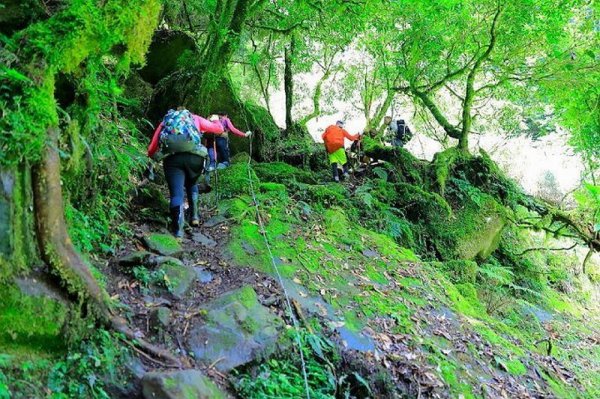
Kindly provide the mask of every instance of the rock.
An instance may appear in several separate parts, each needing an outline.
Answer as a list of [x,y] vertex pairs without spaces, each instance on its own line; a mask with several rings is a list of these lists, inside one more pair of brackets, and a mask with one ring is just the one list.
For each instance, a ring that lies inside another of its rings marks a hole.
[[192,239],[193,241],[198,243],[209,248],[213,248],[217,246],[217,242],[211,238],[206,236],[199,232],[197,232],[192,235]]
[[366,249],[362,251],[362,254],[366,257],[372,258],[376,258],[380,256],[378,252],[370,249]]
[[182,251],[182,247],[175,237],[165,234],[152,233],[143,237],[144,244],[151,250],[162,255],[169,256],[176,254]]
[[257,295],[252,286],[246,286],[228,293],[218,298],[204,307],[207,312],[206,316],[200,321],[196,321],[191,329],[187,343],[194,353],[195,358],[210,364],[216,362],[215,366],[218,370],[225,371],[247,363],[273,351],[279,335],[279,331],[283,325],[283,321],[258,302]]
[[203,227],[210,228],[212,228],[223,223],[227,220],[224,216],[220,215],[216,215],[207,220],[203,225]]
[[189,290],[197,277],[196,273],[193,268],[184,265],[171,262],[167,262],[160,266],[159,270],[163,272],[167,281],[169,292],[178,299],[182,299]]
[[153,254],[147,251],[138,251],[131,253],[127,254],[119,258],[117,262],[121,266],[134,266],[145,265],[146,260]]
[[198,279],[201,283],[210,283],[213,279],[214,278],[212,273],[200,267],[196,267],[193,269],[195,269]]
[[161,330],[168,326],[171,320],[171,311],[169,308],[160,306],[156,308],[151,311],[150,316],[150,326],[155,330]]
[[147,259],[145,266],[152,267],[160,267],[164,265],[170,264],[180,266],[185,266],[183,262],[180,260],[176,258],[168,256],[158,256],[154,255]]
[[197,370],[190,370],[185,370],[166,372],[152,372],[145,374],[142,380],[142,391],[145,399],[215,399],[226,398],[226,395],[207,377]]
[[187,51],[193,51],[195,48],[194,38],[182,31],[161,30],[157,30],[153,38],[146,55],[146,64],[139,72],[140,76],[146,81],[154,85],[177,69],[179,57]]
[[367,335],[360,332],[354,332],[350,330],[347,327],[344,326],[336,328],[336,330],[340,337],[343,346],[348,349],[364,352],[375,351],[376,349],[375,343],[373,342],[372,338]]
[[242,240],[241,245],[245,252],[249,255],[256,255],[257,253],[255,248],[249,243],[245,241],[243,241]]

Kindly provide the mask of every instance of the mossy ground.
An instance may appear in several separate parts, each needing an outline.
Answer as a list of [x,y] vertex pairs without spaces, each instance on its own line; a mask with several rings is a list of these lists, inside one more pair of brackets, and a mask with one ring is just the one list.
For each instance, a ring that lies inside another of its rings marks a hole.
[[[412,347],[429,354],[424,357],[454,396],[477,397],[484,393],[480,378],[517,378],[523,389],[531,389],[534,383],[543,385],[545,391],[563,397],[579,396],[592,398],[598,393],[598,375],[582,366],[581,362],[598,365],[598,349],[593,350],[591,356],[584,352],[586,346],[574,344],[592,338],[593,333],[582,317],[581,306],[549,288],[525,300],[506,290],[502,292],[511,298],[508,305],[495,310],[493,291],[495,285],[504,287],[495,273],[502,273],[495,264],[482,269],[475,261],[453,260],[442,263],[423,263],[413,249],[403,248],[391,235],[360,226],[355,217],[361,211],[354,209],[352,192],[342,185],[333,184],[317,185],[306,183],[298,184],[294,176],[302,176],[303,172],[275,165],[273,171],[264,163],[258,172],[263,189],[258,193],[261,217],[277,265],[282,275],[302,284],[309,296],[320,296],[333,307],[335,314],[350,330],[360,331],[366,328],[375,332],[375,336],[394,334],[406,334]],[[249,197],[241,196],[222,205],[238,224],[233,228],[229,249],[236,263],[270,273],[274,270]],[[568,331],[577,326],[574,334],[560,334],[554,338],[555,356],[577,375],[577,381],[568,382],[544,357],[544,349],[534,343],[556,331]],[[489,195],[482,193],[472,204],[472,214],[488,208],[502,216],[507,211]],[[539,321],[525,310],[532,306],[541,306],[554,317],[548,321]],[[425,315],[447,309],[453,322],[443,321],[437,330],[435,319]],[[470,343],[462,349],[456,342],[461,339]],[[281,170],[285,178],[278,179],[274,170]],[[543,370],[544,379],[535,376],[536,370]],[[384,329],[381,319],[389,320]],[[424,329],[423,322],[432,324]],[[275,185],[266,179],[279,181]],[[451,231],[451,224],[444,231]]]

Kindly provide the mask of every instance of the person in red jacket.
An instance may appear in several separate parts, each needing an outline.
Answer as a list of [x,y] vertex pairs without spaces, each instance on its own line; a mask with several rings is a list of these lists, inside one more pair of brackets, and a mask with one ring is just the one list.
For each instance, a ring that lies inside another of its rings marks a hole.
[[338,171],[338,164],[342,165],[344,177],[348,177],[348,172],[347,159],[344,144],[346,139],[353,141],[360,140],[360,134],[352,135],[345,130],[343,121],[337,121],[335,125],[328,126],[322,136],[329,158],[330,163],[332,167],[333,178],[335,182],[340,182]]
[[[190,225],[199,226],[199,214],[198,210],[199,192],[197,181],[202,176],[204,168],[204,158],[206,154],[206,149],[202,147],[186,152],[175,152],[167,153],[161,142],[161,133],[165,127],[163,121],[157,126],[148,149],[148,156],[156,160],[163,160],[164,175],[167,181],[170,195],[170,206],[171,230],[176,237],[183,237],[184,217],[183,205],[186,192],[190,209]],[[223,126],[219,121],[211,122],[195,114],[191,114],[194,125],[200,132],[216,134],[223,133]],[[180,106],[177,111],[189,112]]]

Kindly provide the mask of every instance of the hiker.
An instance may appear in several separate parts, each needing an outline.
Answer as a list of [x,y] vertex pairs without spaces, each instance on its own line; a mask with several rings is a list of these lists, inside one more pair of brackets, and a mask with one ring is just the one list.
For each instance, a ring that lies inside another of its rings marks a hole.
[[349,134],[344,128],[344,122],[340,120],[334,125],[328,126],[322,136],[329,158],[330,163],[332,167],[333,179],[334,181],[339,182],[340,180],[338,170],[338,164],[342,166],[344,178],[348,178],[348,170],[347,159],[344,144],[344,138],[355,141],[360,139],[360,134],[353,135]]
[[223,169],[230,165],[230,158],[228,137],[228,133],[230,132],[240,137],[250,137],[252,133],[251,131],[243,132],[236,128],[228,117],[227,113],[221,112],[210,117],[209,119],[214,122],[219,121],[223,128],[224,132],[213,137],[207,137],[206,145],[208,149],[209,161],[208,172],[212,171],[216,168]]
[[157,161],[163,160],[164,175],[167,181],[170,195],[170,208],[171,230],[174,235],[179,238],[183,237],[184,219],[184,195],[186,192],[190,209],[189,216],[191,226],[199,226],[198,198],[199,192],[197,180],[203,173],[205,159],[207,155],[207,150],[201,143],[202,132],[216,134],[224,132],[221,122],[213,122],[194,114],[182,107],[178,107],[177,110],[170,109],[156,129],[148,149],[148,156]]
[[403,119],[393,121],[391,116],[386,116],[384,119],[384,123],[387,127],[388,137],[392,136],[391,137],[391,143],[393,147],[403,147],[412,137],[412,132]]

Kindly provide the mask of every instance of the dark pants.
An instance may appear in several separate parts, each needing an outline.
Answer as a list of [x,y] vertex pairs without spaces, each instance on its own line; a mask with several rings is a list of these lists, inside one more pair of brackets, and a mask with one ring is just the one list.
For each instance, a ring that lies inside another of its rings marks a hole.
[[217,152],[216,157],[216,161],[220,163],[226,162],[229,163],[230,161],[230,157],[228,141],[227,137],[211,137],[207,139],[207,146],[209,154],[210,163],[213,164],[215,163],[215,156],[214,149],[216,140],[216,150]]
[[198,186],[196,185],[198,178],[202,175],[204,167],[204,162],[203,158],[197,155],[188,153],[180,153],[171,155],[164,159],[163,164],[165,176],[167,181],[170,194],[170,208],[180,207],[183,203],[185,193],[187,192],[188,200],[191,205],[193,196],[198,194]]
[[[338,178],[338,163],[333,163],[331,164],[333,177],[335,179],[337,176]],[[348,173],[348,163],[342,165],[343,172],[344,174]]]

